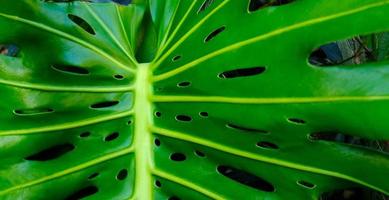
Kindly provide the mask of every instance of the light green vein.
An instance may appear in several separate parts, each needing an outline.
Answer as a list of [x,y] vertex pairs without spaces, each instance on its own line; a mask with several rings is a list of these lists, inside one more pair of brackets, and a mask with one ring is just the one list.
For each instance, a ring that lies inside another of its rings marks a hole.
[[[169,37],[167,41],[163,47],[163,48],[160,49],[156,56],[154,61],[156,61],[160,57],[163,52],[172,41],[179,30],[187,18],[194,7],[197,1],[198,0],[193,0],[193,1],[189,8],[181,19],[172,33]],[[180,3],[182,2],[181,0]]]
[[131,43],[127,34],[128,34],[125,27],[123,22],[121,13],[119,7],[119,5],[117,4],[115,4],[115,8],[116,8],[117,15],[121,28],[122,34],[123,34],[128,47],[130,50],[132,55],[135,55],[135,53],[132,47]]
[[37,22],[15,16],[2,13],[0,13],[0,17],[2,17],[19,22],[32,26],[39,29],[44,30],[50,33],[52,33],[69,40],[79,44],[97,53],[106,58],[114,63],[119,67],[125,70],[130,72],[134,72],[134,69],[129,67],[126,65],[122,63],[107,53],[95,46],[72,35],[69,34],[57,29],[48,26]]
[[350,102],[373,101],[380,101],[389,100],[389,96],[345,96],[323,97],[307,97],[273,98],[246,98],[232,97],[210,96],[152,96],[151,99],[155,102],[175,102],[179,103],[184,102],[214,103],[219,103],[242,104],[294,104],[309,103],[315,103],[338,102]]
[[59,86],[47,85],[35,83],[24,83],[19,81],[15,81],[5,80],[0,79],[0,84],[2,84],[21,88],[37,90],[43,91],[58,92],[75,92],[96,93],[101,93],[122,92],[127,92],[132,91],[134,90],[133,86],[123,86],[109,87],[111,86],[103,87],[95,87],[89,86],[91,87],[79,86]]
[[102,122],[116,119],[124,117],[130,116],[134,113],[131,109],[130,111],[123,112],[106,116],[101,116],[93,118],[86,119],[74,122],[69,122],[61,124],[52,125],[39,127],[35,128],[20,129],[12,130],[0,130],[0,136],[11,135],[21,135],[38,133],[54,131],[69,129],[85,126]]
[[201,20],[191,29],[182,36],[166,53],[162,55],[160,59],[158,59],[155,63],[151,65],[153,67],[150,69],[154,70],[171,54],[174,50],[190,36],[191,36],[193,32],[194,32],[205,23],[208,19],[225,5],[229,2],[229,0],[225,0],[207,15]]
[[179,177],[177,177],[173,175],[162,171],[157,169],[153,169],[152,168],[151,173],[157,176],[176,183],[184,186],[200,193],[212,199],[220,200],[225,199],[220,195],[211,191],[208,190],[193,183]]
[[[169,37],[169,35],[171,29],[175,18],[181,3],[182,3],[182,0],[179,0],[179,2],[177,6],[174,11],[173,15],[172,16],[170,21],[169,19],[169,23],[165,34],[160,44],[160,48],[158,50],[156,55],[154,59],[157,59],[161,54],[163,50],[166,46],[169,38],[170,37],[174,37],[174,31],[177,30],[178,27],[179,29],[180,23]],[[195,0],[191,3],[194,5],[197,0]],[[186,19],[181,19],[179,23],[184,22],[182,21]],[[186,12],[188,13],[190,10],[190,9]],[[184,18],[186,17],[185,15]]]
[[[154,76],[153,81],[157,82],[171,77],[183,72],[205,61],[220,55],[224,53],[232,51],[254,43],[271,38],[272,37],[301,28],[313,25],[345,16],[350,15],[370,9],[378,7],[383,6],[389,3],[389,0],[378,2],[366,5],[361,7],[331,15],[317,18],[298,23],[275,30],[265,34],[254,37],[250,39],[239,42],[215,51],[197,59],[182,66],[174,69],[168,72],[158,75]],[[158,61],[155,66],[158,66],[162,61]],[[179,43],[175,44],[179,46]],[[168,55],[171,51],[166,54]]]
[[291,168],[329,176],[340,178],[346,180],[363,185],[388,195],[389,193],[385,188],[379,188],[363,181],[347,175],[340,173],[332,171],[325,170],[318,168],[305,165],[298,164],[274,158],[248,152],[238,149],[220,144],[204,139],[192,136],[182,133],[156,127],[152,127],[151,130],[156,134],[173,138],[193,143],[201,145],[224,152],[232,154],[238,156],[250,159],[264,162],[289,168]]
[[76,166],[44,177],[18,185],[12,187],[4,190],[0,192],[0,196],[2,196],[12,192],[18,190],[29,187],[58,178],[65,176],[70,174],[87,168],[109,160],[131,153],[135,150],[131,147],[112,153],[108,154],[90,161],[86,162]]
[[133,56],[129,54],[129,53],[119,41],[113,33],[102,20],[97,14],[88,4],[84,3],[85,4],[82,4],[88,11],[93,17],[100,25],[109,36],[129,59],[131,60],[134,65],[136,65],[137,62],[136,61],[133,57]]

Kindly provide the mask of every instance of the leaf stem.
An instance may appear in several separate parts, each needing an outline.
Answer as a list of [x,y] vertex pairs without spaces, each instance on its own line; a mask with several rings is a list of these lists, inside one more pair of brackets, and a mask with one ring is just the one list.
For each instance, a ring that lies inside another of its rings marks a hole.
[[151,142],[151,134],[149,129],[149,125],[151,121],[151,103],[149,97],[149,93],[151,90],[151,86],[149,78],[149,64],[140,64],[138,68],[136,79],[136,83],[134,108],[136,115],[134,116],[135,122],[135,132],[134,136],[135,154],[135,170],[136,174],[135,181],[135,191],[134,195],[135,199],[149,200],[153,199],[151,174],[150,171],[150,166],[152,161]]

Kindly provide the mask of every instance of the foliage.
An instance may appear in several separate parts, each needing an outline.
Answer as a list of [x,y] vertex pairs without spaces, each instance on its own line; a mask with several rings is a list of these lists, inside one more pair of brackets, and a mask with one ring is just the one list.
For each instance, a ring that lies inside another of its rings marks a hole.
[[[290,0],[274,1],[252,0],[168,0],[135,0],[128,6],[111,3],[79,1],[2,0],[0,4],[0,91],[2,95],[0,106],[0,199],[204,199],[350,199],[357,194],[367,199],[382,199],[389,194],[389,162],[387,149],[376,149],[388,141],[389,86],[386,80],[389,73],[387,57],[389,20],[386,16],[389,11],[389,0]],[[353,62],[347,64],[343,44],[358,44],[367,62],[353,63],[359,53],[352,55]]]

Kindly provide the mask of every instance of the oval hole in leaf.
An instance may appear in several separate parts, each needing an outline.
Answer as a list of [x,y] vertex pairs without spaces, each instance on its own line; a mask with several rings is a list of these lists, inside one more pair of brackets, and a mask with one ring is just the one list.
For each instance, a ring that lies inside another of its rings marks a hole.
[[118,181],[119,180],[121,181],[125,179],[126,179],[126,178],[128,175],[128,170],[127,169],[123,169],[119,171],[116,177]]
[[174,62],[175,62],[179,60],[180,58],[181,60],[181,56],[179,55],[175,56],[172,58],[173,63]]
[[72,14],[68,14],[68,18],[73,22],[82,28],[82,29],[91,34],[94,35],[96,34],[94,30],[90,24],[80,17]]
[[291,123],[301,125],[306,123],[303,119],[295,118],[288,118],[288,121]]
[[176,196],[172,196],[167,199],[169,200],[182,200]]
[[191,84],[191,82],[187,81],[183,81],[185,82],[181,82],[177,84],[177,86],[182,88],[189,87]]
[[382,153],[389,153],[389,149],[385,148],[382,148],[382,146],[386,146],[388,141],[384,140],[377,140],[366,138],[345,134],[335,131],[326,131],[324,132],[319,132],[313,133],[308,135],[308,139],[312,141],[319,141],[334,142],[346,145],[363,148],[370,150],[371,150]]
[[205,157],[205,154],[202,152],[198,150],[196,150],[194,151],[195,155],[196,155],[200,157]]
[[[347,188],[336,190],[334,190],[322,193],[318,198],[318,199],[323,200],[369,200],[369,199],[373,200],[376,199],[371,196],[370,195],[374,194],[373,196],[377,197],[377,200],[386,200],[388,196],[372,189],[366,188],[352,187],[354,188]],[[369,197],[367,198],[363,198],[366,197],[366,194],[370,194]]]
[[297,184],[305,188],[312,189],[316,187],[316,185],[312,183],[305,181],[301,180],[296,182],[298,183]]
[[215,38],[217,36],[221,33],[226,29],[225,26],[223,26],[219,28],[210,33],[204,40],[204,42],[208,42]]
[[278,6],[290,3],[295,0],[249,0],[249,9],[248,7],[249,12],[254,12],[263,8],[269,7],[272,6]]
[[218,75],[219,78],[224,79],[236,78],[243,77],[253,76],[261,74],[266,71],[266,67],[253,67],[251,68],[244,68],[231,70],[223,72]]
[[373,62],[377,62],[389,60],[389,45],[387,41],[389,40],[389,32],[383,32],[379,33],[375,33],[367,35],[356,35],[352,37],[341,40],[331,42],[323,45],[316,49],[310,54],[309,59],[309,63],[315,66],[320,67],[343,66],[352,66],[364,64]]
[[113,76],[115,79],[119,80],[123,80],[124,78],[124,76],[119,74],[117,74]]
[[155,139],[154,142],[154,143],[158,148],[161,144],[161,143],[159,139]]
[[80,137],[83,138],[89,137],[91,134],[91,133],[87,131],[88,132],[84,132],[80,134]]
[[228,128],[234,129],[236,130],[246,132],[251,132],[255,133],[268,134],[268,131],[266,131],[258,129],[251,128],[239,126],[234,124],[233,124],[230,123],[225,126]]
[[68,200],[78,200],[92,195],[98,192],[98,188],[95,186],[90,186],[83,188],[77,191],[65,199]]
[[115,132],[110,134],[104,138],[104,141],[109,142],[114,140],[118,138],[119,137],[119,133],[117,132]]
[[180,153],[174,153],[172,154],[171,154],[170,158],[171,160],[180,162],[186,160],[186,156],[184,154]]
[[161,182],[158,180],[155,181],[155,186],[159,188],[162,186]]
[[52,65],[52,68],[55,70],[60,72],[69,74],[74,75],[88,75],[90,71],[84,68],[75,66],[67,65]]
[[155,114],[156,118],[157,116],[158,118],[162,116],[162,113],[158,111],[156,111]]
[[204,1],[200,7],[197,13],[198,14],[206,10],[214,1],[215,0],[204,0]]
[[200,116],[205,118],[209,116],[209,113],[207,112],[200,112],[199,114]]
[[257,142],[256,146],[266,149],[279,149],[278,145],[275,144],[270,142],[264,141],[260,141],[262,142]]
[[217,171],[228,178],[245,185],[255,189],[267,192],[274,192],[275,190],[274,186],[272,184],[265,180],[255,175],[250,173],[233,167],[222,165],[221,165],[217,167]]
[[192,121],[192,117],[191,117],[187,115],[177,115],[176,118],[177,121],[188,122]]
[[45,161],[52,160],[58,158],[67,153],[75,149],[75,147],[73,144],[67,143],[66,144],[62,144],[53,146],[43,150],[39,152],[29,156],[25,158],[26,160],[33,161]]
[[91,180],[95,178],[100,174],[96,172],[92,174],[88,177],[88,180]]
[[326,131],[324,132],[316,132],[308,135],[308,139],[312,140],[313,141],[323,140],[326,141],[336,141],[338,136],[340,138],[344,137],[345,139],[338,139],[339,141],[343,140],[347,140],[346,138],[351,137],[353,136],[351,136],[342,134],[335,131]]
[[116,105],[120,102],[118,101],[104,101],[106,102],[101,102],[91,105],[90,107],[94,109],[101,109],[111,107]]
[[22,109],[14,110],[14,114],[21,116],[28,116],[44,114],[53,113],[54,111],[54,109],[48,108],[36,108],[34,109]]

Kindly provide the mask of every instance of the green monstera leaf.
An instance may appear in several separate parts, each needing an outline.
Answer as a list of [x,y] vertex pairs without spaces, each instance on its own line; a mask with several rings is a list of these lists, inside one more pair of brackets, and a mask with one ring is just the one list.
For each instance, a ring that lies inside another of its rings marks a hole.
[[365,141],[389,141],[389,62],[382,61],[353,66],[320,67],[309,64],[308,59],[311,53],[323,44],[360,35],[389,31],[389,0],[305,0],[283,1],[229,0],[162,0],[134,1],[129,7],[112,3],[60,2],[33,0],[1,0],[0,5],[0,45],[17,45],[21,52],[13,56],[0,54],[0,199],[171,199],[318,199],[322,194],[350,188],[365,188],[389,195],[389,154],[333,139],[337,137],[358,137]]

